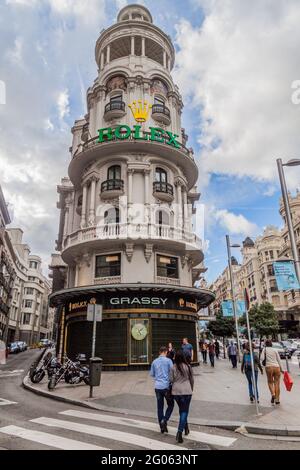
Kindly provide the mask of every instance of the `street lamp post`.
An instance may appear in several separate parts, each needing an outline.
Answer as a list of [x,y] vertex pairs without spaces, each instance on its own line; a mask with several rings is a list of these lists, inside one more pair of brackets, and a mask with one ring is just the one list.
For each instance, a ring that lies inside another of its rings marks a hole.
[[236,336],[237,338],[238,356],[239,363],[240,361],[241,355],[239,337],[238,322],[236,309],[235,296],[234,290],[233,275],[232,269],[231,254],[231,248],[238,248],[241,246],[236,244],[230,246],[230,242],[229,235],[226,235],[227,250],[228,258],[228,263],[230,279],[231,291],[233,310],[235,322]]
[[290,160],[285,164],[282,163],[282,159],[277,159],[277,164],[280,182],[283,199],[289,235],[291,246],[292,254],[295,266],[295,269],[298,281],[300,284],[300,264],[293,225],[291,213],[289,204],[287,188],[283,168],[283,166],[296,166],[300,165],[300,159],[294,159]]

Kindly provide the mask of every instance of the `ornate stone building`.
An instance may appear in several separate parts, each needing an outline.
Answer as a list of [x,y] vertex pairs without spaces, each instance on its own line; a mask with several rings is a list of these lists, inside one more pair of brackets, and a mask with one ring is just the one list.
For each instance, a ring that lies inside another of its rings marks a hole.
[[193,287],[203,270],[203,243],[193,231],[193,216],[199,195],[196,188],[198,172],[192,149],[186,147],[188,137],[181,125],[182,99],[171,75],[175,59],[175,50],[169,36],[153,24],[150,12],[142,5],[129,5],[119,12],[117,23],[102,32],[96,44],[95,56],[99,74],[87,93],[87,115],[77,121],[72,129],[73,138],[69,168],[69,178],[64,178],[58,188],[59,198],[58,206],[61,212],[57,249],[52,261],[54,285],[64,284],[63,289],[57,290],[50,296],[51,304],[58,308],[60,325],[59,352],[73,356],[79,353],[90,354],[92,324],[86,320],[87,305],[93,298],[104,307],[103,322],[97,326],[97,355],[102,356],[106,366],[135,367],[148,365],[162,344],[173,341],[178,347],[183,336],[188,336],[196,351],[196,323],[198,310],[213,301],[213,294],[207,289]]

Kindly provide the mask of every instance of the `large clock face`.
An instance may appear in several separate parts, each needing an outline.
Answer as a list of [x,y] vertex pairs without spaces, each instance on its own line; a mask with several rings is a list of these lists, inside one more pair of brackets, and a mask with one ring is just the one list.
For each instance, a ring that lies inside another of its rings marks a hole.
[[135,340],[140,341],[144,339],[147,336],[148,332],[147,328],[144,324],[140,323],[136,323],[132,328],[131,332],[132,336]]

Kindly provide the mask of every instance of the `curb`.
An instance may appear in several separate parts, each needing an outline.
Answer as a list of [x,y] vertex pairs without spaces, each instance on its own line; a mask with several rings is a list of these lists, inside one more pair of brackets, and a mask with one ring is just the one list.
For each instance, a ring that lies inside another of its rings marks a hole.
[[[255,424],[250,422],[213,420],[190,418],[189,423],[195,425],[213,427],[238,432],[245,435],[249,434],[254,435],[262,435],[272,437],[276,436],[281,437],[300,437],[300,426],[276,425]],[[63,397],[59,395],[54,395],[50,392],[37,389],[29,383],[29,377],[28,375],[23,378],[23,387],[28,390],[40,396],[43,396],[58,401],[95,410],[112,413],[134,416],[141,418],[152,418],[156,419],[156,415],[152,413],[143,411],[123,409],[109,407],[85,401],[77,400]],[[175,423],[174,419],[169,421]]]

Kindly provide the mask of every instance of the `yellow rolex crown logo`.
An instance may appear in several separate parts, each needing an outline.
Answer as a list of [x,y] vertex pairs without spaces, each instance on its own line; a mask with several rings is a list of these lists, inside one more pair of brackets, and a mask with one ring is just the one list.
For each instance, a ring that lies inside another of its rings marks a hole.
[[152,107],[147,101],[137,100],[139,101],[133,101],[133,103],[129,105],[128,105],[131,110],[134,117],[137,122],[143,122],[147,121],[149,112]]

